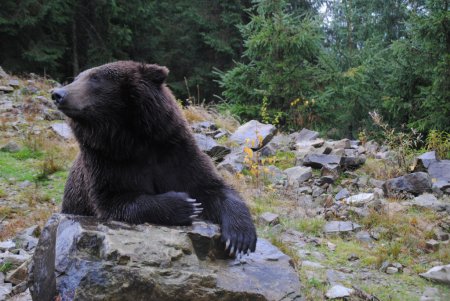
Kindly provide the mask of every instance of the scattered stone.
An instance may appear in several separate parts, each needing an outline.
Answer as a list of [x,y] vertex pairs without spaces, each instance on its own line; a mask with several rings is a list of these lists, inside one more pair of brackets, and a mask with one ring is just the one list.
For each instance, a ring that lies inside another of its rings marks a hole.
[[372,178],[370,178],[368,183],[372,186],[378,188],[382,188],[385,181],[379,180]]
[[389,274],[394,274],[398,273],[398,269],[394,267],[390,266],[386,268],[386,273]]
[[290,186],[297,187],[302,183],[306,181],[312,177],[312,171],[311,167],[310,167],[294,166],[296,167],[292,167],[285,170],[284,171],[287,175],[288,185]]
[[447,284],[450,284],[450,264],[446,265],[438,266],[436,266],[432,268],[425,273],[419,274],[422,277],[431,280]]
[[330,221],[325,224],[324,229],[324,233],[327,234],[338,234],[343,233],[343,234],[352,232],[356,232],[360,230],[361,226],[357,224],[350,221]]
[[413,195],[417,195],[421,194],[425,192],[431,192],[432,183],[431,178],[427,173],[423,172],[415,172],[407,175],[388,180],[384,183],[383,188],[385,194],[389,197],[396,197],[400,193],[404,192],[408,193],[412,193]]
[[325,295],[328,299],[332,299],[345,298],[350,297],[350,295],[355,291],[352,289],[348,288],[341,285],[335,285],[329,289],[326,293]]
[[265,212],[261,214],[259,218],[260,223],[264,224],[265,225],[274,225],[279,224],[279,216],[280,215],[269,212]]
[[445,232],[441,230],[435,230],[434,235],[433,233],[434,239],[435,239],[439,241],[445,241],[449,240],[449,233]]
[[1,66],[0,67],[0,78],[5,78],[5,79],[9,77],[9,75],[5,72]]
[[330,251],[335,251],[336,249],[336,245],[330,242],[327,242],[327,246]]
[[225,156],[222,162],[217,165],[218,170],[224,170],[232,174],[240,173],[244,168],[244,164],[243,164],[245,156],[245,153],[241,150],[234,150],[229,154]]
[[11,141],[6,144],[0,147],[0,150],[6,152],[15,153],[20,151],[21,149],[21,148],[16,142],[12,141]]
[[397,262],[393,263],[392,262],[392,266],[396,268],[401,272],[403,271],[403,265]]
[[11,283],[0,283],[0,300],[6,300],[6,299],[12,291],[13,288]]
[[426,241],[426,246],[427,250],[431,251],[432,252],[438,251],[439,250],[440,242],[433,239]]
[[231,153],[231,149],[227,147],[220,145],[212,138],[204,134],[194,133],[194,137],[196,141],[198,147],[212,158],[216,160],[221,160],[227,155]]
[[441,298],[440,293],[438,289],[433,287],[426,287],[420,299],[420,301],[443,301],[445,300]]
[[343,282],[348,280],[349,279],[349,275],[345,273],[338,271],[329,269],[329,270],[326,271],[326,275],[328,283],[331,285],[336,285]]
[[439,160],[441,161],[432,162],[428,167],[428,172],[434,182],[435,182],[433,186],[435,186],[439,189],[443,191],[444,193],[448,193],[450,190],[449,188],[450,184],[450,160]]
[[326,268],[321,264],[316,262],[305,260],[303,261],[302,262],[302,267],[305,267],[315,269],[321,269]]
[[316,198],[322,195],[325,191],[323,188],[317,186],[313,186],[312,189],[312,197],[315,198]]
[[9,272],[8,273],[5,279],[6,281],[11,283],[15,285],[17,285],[27,280],[28,270],[28,261],[26,261],[16,269]]
[[74,138],[73,134],[71,129],[67,123],[56,123],[51,125],[52,130],[61,137],[68,140]]
[[347,259],[349,261],[355,261],[359,260],[359,256],[355,255],[357,254],[352,253]]
[[24,292],[17,294],[11,297],[8,301],[33,301],[30,293],[29,289],[26,289]]
[[389,261],[384,261],[381,265],[380,269],[378,269],[382,272],[386,272],[387,268],[392,265],[391,264]]
[[230,134],[227,130],[223,129],[218,129],[215,133],[213,137],[213,138],[217,140],[223,137],[228,137]]
[[340,140],[332,142],[333,148],[338,149],[348,149],[352,148],[351,143],[352,142],[348,139],[345,138]]
[[0,86],[0,91],[6,93],[10,93],[14,91],[14,88],[13,88],[9,86]]
[[27,180],[24,181],[18,184],[18,186],[20,189],[24,189],[31,186],[32,185],[34,184]]
[[19,87],[20,85],[20,84],[19,80],[15,79],[10,79],[8,83],[9,86],[14,87]]
[[341,189],[336,195],[335,198],[336,200],[340,200],[346,198],[350,196],[349,191],[345,188]]
[[321,168],[321,176],[326,177],[324,176],[332,177],[334,181],[335,180],[339,177],[339,167],[335,167],[331,168],[331,169],[326,166],[325,166]]
[[[296,271],[290,266],[290,259],[267,241],[263,239],[258,240],[255,252],[242,259],[225,259],[218,226],[200,222],[196,223],[191,227],[168,227],[152,225],[133,225],[117,222],[99,222],[96,218],[64,215],[54,215],[43,231],[30,270],[30,290],[34,300],[52,300],[52,296],[61,295],[70,298],[76,295],[79,300],[104,300],[180,300],[181,295],[190,300],[216,300],[218,295],[230,300],[299,300],[301,288]],[[39,292],[45,289],[50,294],[44,299]],[[53,277],[56,271],[59,277]],[[201,225],[202,231],[196,230]]]
[[296,135],[295,140],[296,143],[308,141],[312,141],[318,138],[319,137],[319,133],[314,131],[309,130],[305,128],[304,128]]
[[365,205],[375,199],[375,197],[373,193],[362,193],[357,195],[351,196],[345,199],[345,203],[349,205],[356,206],[360,207],[361,206]]
[[332,176],[322,176],[317,180],[317,184],[321,186],[327,184],[333,184],[335,182],[335,178]]
[[263,124],[255,120],[251,120],[238,128],[231,136],[228,140],[237,143],[240,145],[245,145],[254,149],[258,149],[262,147],[268,143],[272,138],[276,132],[275,126],[268,124]]
[[32,251],[36,247],[41,231],[39,226],[35,225],[24,230],[17,234],[14,240],[17,246],[27,251]]
[[356,154],[353,156],[345,156],[341,157],[340,164],[341,168],[345,170],[353,170],[358,168],[365,163],[366,159],[364,155],[360,155]]
[[9,251],[16,248],[16,244],[12,240],[8,240],[6,241],[0,242],[0,251],[5,252],[5,251]]
[[369,232],[365,231],[360,231],[356,233],[355,238],[360,241],[362,242],[369,243],[373,241],[371,236]]
[[429,151],[431,152],[427,152],[417,157],[415,161],[414,167],[414,171],[422,171],[426,172],[428,168],[431,163],[437,161],[436,155],[435,151]]
[[316,169],[320,169],[325,166],[329,169],[333,169],[338,168],[340,163],[341,157],[334,155],[312,154],[305,156],[303,160],[303,165],[307,166],[311,166],[311,167]]
[[450,203],[447,203],[439,200],[432,194],[428,193],[424,193],[424,194],[418,196],[411,200],[411,203],[416,206],[431,209],[439,212],[440,211],[446,211],[446,210],[450,212]]
[[30,256],[27,252],[20,252],[17,254],[7,251],[3,253],[0,253],[0,262],[8,262],[12,264],[15,267],[22,265],[25,261],[29,260]]
[[213,122],[209,121],[204,121],[200,122],[197,122],[192,124],[191,127],[194,133],[203,133],[206,131],[214,131],[218,129],[216,125]]
[[366,150],[366,154],[367,153],[373,156],[378,152],[379,148],[379,144],[375,141],[372,140],[367,142],[366,143],[364,146]]

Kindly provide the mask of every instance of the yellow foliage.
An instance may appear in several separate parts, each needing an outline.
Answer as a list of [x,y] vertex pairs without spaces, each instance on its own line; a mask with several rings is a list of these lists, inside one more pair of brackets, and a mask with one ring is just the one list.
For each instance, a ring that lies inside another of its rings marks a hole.
[[244,151],[251,160],[253,157],[253,153],[252,149],[248,147],[244,147]]

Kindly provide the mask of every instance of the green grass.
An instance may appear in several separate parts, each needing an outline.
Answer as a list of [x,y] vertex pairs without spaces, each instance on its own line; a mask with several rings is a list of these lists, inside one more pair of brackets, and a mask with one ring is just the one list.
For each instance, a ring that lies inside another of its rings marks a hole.
[[4,152],[0,152],[0,177],[6,179],[13,178],[17,181],[34,181],[38,173],[33,160],[18,159],[15,154]]
[[34,151],[28,148],[24,148],[17,152],[12,154],[12,158],[13,157],[19,160],[36,159],[42,158],[43,154],[42,152],[38,151]]
[[6,273],[12,269],[13,267],[12,263],[8,262],[7,262],[0,264],[0,272]]
[[41,188],[44,193],[50,198],[51,198],[55,199],[58,203],[62,201],[62,198],[66,181],[67,180],[68,172],[67,170],[63,170],[57,172],[53,174],[46,180],[42,182]]
[[294,152],[289,152],[277,151],[274,157],[274,163],[273,165],[282,170],[295,166],[296,157]]
[[432,283],[424,279],[402,273],[396,274],[387,276],[387,280],[379,284],[373,281],[364,281],[353,283],[355,284],[366,292],[374,295],[381,300],[404,301],[404,300],[413,301],[419,301],[426,287],[437,287],[439,291],[443,296],[442,300],[449,300],[450,296],[450,289],[448,286]]
[[17,153],[0,152],[0,178],[3,178],[4,180],[13,179],[15,183],[26,181],[32,182],[38,185],[40,190],[45,198],[52,199],[52,198],[59,202],[61,201],[68,172],[67,168],[55,172],[45,177],[40,176],[42,172],[40,165],[43,161],[38,158],[40,157],[31,156],[24,160],[25,156],[17,156]]
[[286,228],[291,228],[304,233],[312,235],[317,236],[321,235],[323,231],[323,227],[326,221],[324,219],[320,218],[304,218],[300,219],[292,219],[290,220],[286,219],[282,219],[282,223],[284,224]]

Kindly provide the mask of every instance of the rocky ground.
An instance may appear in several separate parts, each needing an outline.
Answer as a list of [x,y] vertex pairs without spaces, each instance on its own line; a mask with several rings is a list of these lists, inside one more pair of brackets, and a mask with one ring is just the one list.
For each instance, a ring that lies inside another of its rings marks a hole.
[[[240,126],[232,119],[199,107],[190,107],[183,111],[190,122],[199,146],[217,162],[217,167],[227,180],[239,190],[248,202],[258,228],[259,235],[269,240],[292,258],[303,287],[303,294],[306,300],[345,298],[352,300],[450,300],[450,250],[449,243],[450,221],[450,160],[437,160],[434,152],[420,154],[411,170],[405,171],[399,168],[396,153],[373,141],[330,140],[320,137],[319,133],[305,129],[288,135],[276,132],[276,127],[252,121]],[[48,91],[58,83],[31,75],[27,78],[16,78],[0,71],[0,300],[30,300],[25,280],[28,261],[33,253],[42,226],[51,214],[58,211],[68,168],[77,153],[77,148],[63,117],[53,106]]]

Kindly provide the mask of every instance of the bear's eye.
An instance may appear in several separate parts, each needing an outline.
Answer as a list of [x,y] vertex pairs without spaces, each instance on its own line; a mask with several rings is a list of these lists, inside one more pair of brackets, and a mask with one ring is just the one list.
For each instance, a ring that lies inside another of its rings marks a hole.
[[90,80],[95,82],[99,81],[99,77],[95,74],[94,74],[90,76]]

